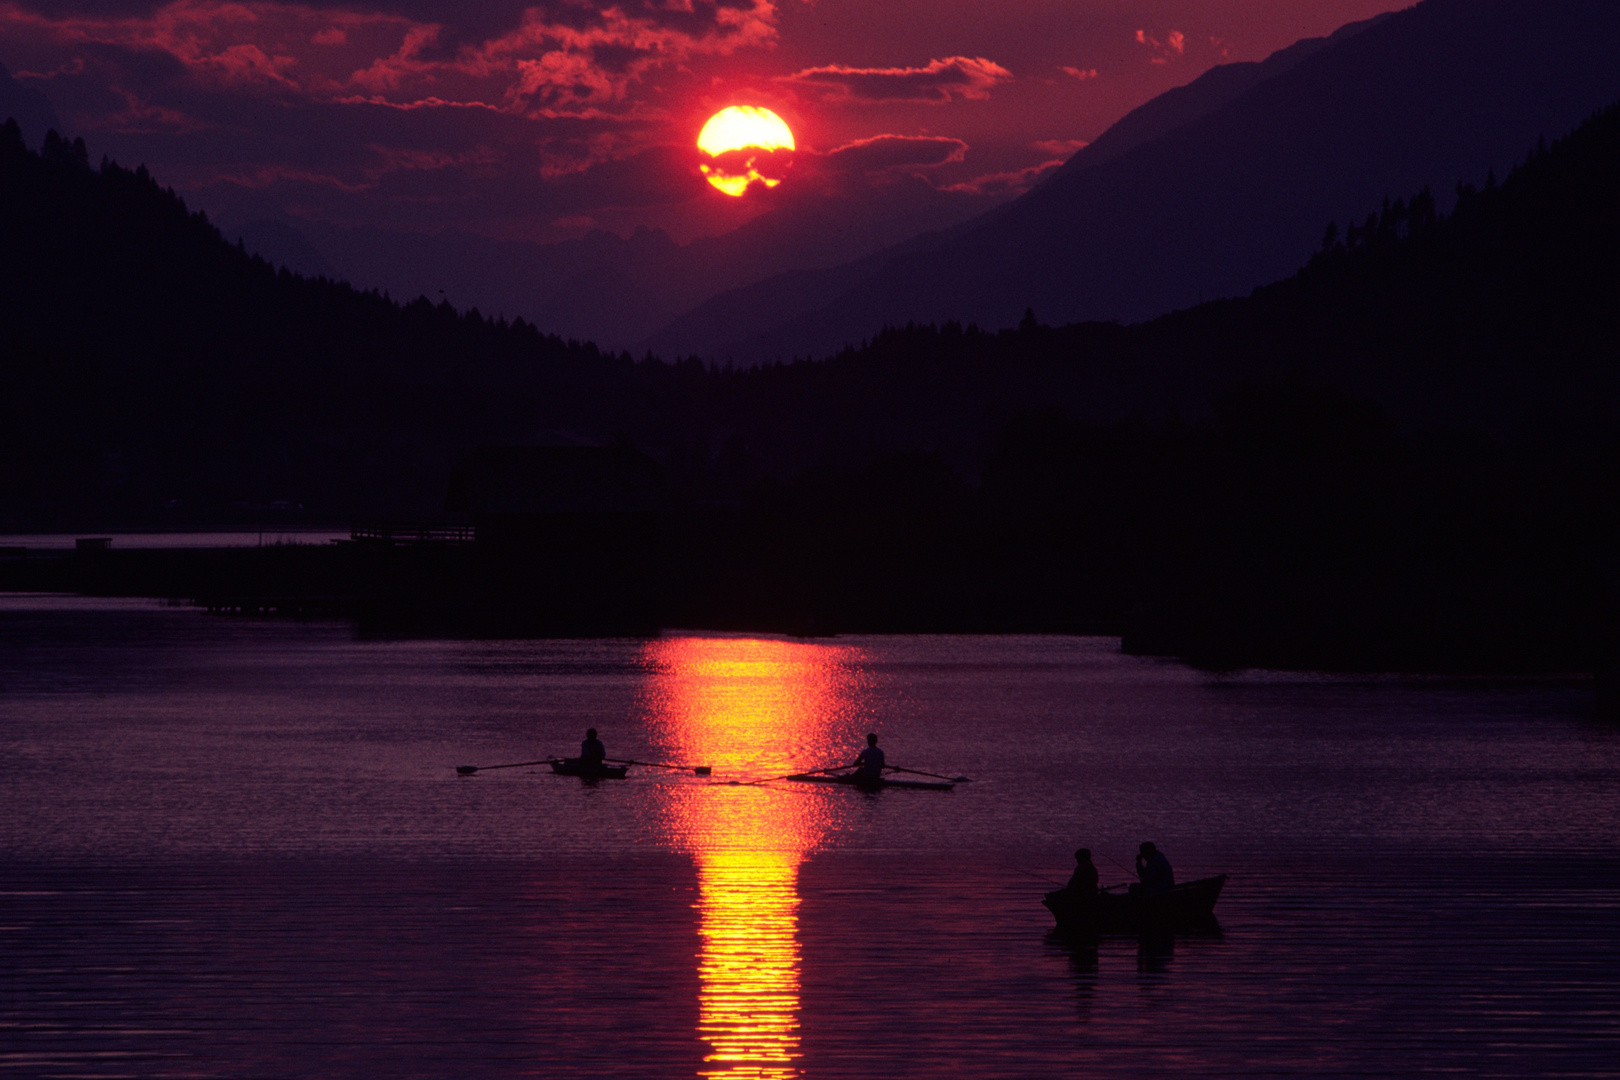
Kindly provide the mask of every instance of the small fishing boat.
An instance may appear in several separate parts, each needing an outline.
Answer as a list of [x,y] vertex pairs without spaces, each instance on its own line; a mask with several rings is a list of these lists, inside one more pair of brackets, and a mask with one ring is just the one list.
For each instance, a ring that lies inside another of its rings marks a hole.
[[575,758],[569,759],[554,759],[549,762],[554,774],[580,777],[586,779],[625,779],[628,771],[629,765],[590,764]]
[[1058,930],[1067,932],[1132,933],[1147,929],[1196,929],[1214,924],[1214,908],[1226,880],[1226,874],[1179,884],[1163,893],[1100,891],[1093,904],[1087,904],[1064,889],[1046,893],[1043,903],[1055,916]]
[[890,788],[951,791],[954,787],[954,781],[926,781],[889,778],[860,778],[851,773],[833,774],[797,774],[784,778],[795,782],[829,784],[851,786],[864,791],[874,791]]

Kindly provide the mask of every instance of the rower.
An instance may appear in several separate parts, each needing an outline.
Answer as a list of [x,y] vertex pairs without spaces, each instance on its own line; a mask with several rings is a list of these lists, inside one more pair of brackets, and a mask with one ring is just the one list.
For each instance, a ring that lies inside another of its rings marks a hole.
[[603,767],[606,751],[604,743],[597,737],[597,729],[589,728],[581,745],[580,763],[587,768],[596,769]]
[[870,732],[867,736],[867,747],[861,751],[854,762],[855,776],[859,781],[874,781],[880,779],[885,765],[884,751],[878,747],[878,735]]
[[1144,841],[1140,845],[1136,860],[1136,870],[1140,884],[1132,886],[1131,892],[1159,893],[1167,892],[1174,887],[1174,876],[1171,866],[1166,858],[1151,841]]

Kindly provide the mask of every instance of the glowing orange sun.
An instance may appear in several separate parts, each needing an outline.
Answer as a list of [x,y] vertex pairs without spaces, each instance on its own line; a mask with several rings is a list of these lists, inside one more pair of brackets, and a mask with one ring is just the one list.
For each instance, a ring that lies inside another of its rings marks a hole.
[[792,133],[784,121],[768,108],[750,106],[730,106],[711,116],[698,135],[697,145],[704,157],[699,167],[711,184],[727,196],[742,197],[755,183],[771,189],[781,183],[791,162],[795,146]]

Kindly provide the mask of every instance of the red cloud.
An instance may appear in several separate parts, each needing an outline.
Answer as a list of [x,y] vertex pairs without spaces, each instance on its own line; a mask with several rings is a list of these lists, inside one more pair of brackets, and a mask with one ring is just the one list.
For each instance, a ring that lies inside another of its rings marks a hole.
[[94,48],[106,64],[143,56],[167,56],[204,87],[273,86],[312,98],[328,97],[332,88],[347,82],[349,56],[332,46],[359,40],[373,48],[406,35],[412,23],[404,17],[377,13],[325,12],[299,5],[268,2],[213,0],[176,0],[141,14],[120,17],[39,12],[21,3],[0,3],[0,34],[41,47],[82,51]]
[[519,26],[501,35],[460,47],[448,56],[439,47],[440,25],[415,24],[392,54],[380,57],[350,77],[355,85],[376,93],[426,93],[445,86],[473,85],[486,95],[492,83],[503,88],[497,97],[510,111],[541,115],[626,106],[630,87],[658,68],[672,67],[704,55],[724,56],[743,48],[771,45],[777,36],[773,0],[633,0],[597,8],[574,4],[559,5],[556,13],[539,6],[526,9]]
[[[378,9],[366,0],[321,0],[320,5],[286,0],[162,0],[150,5],[76,7],[64,12],[53,0],[0,0],[0,40],[56,71],[40,78],[74,81],[79,109],[67,117],[78,131],[124,133],[280,126],[302,108],[352,110],[380,106],[422,115],[491,110],[533,122],[531,176],[563,176],[640,150],[661,112],[637,87],[696,60],[774,43],[778,0],[618,0],[594,4],[571,0],[527,0],[507,17],[484,18],[475,33],[419,17]],[[581,121],[592,130],[587,143],[542,134],[554,122]],[[302,131],[298,146],[329,145]],[[256,105],[268,97],[281,107],[268,114]],[[248,107],[257,119],[243,124]]]
[[1053,139],[1036,141],[1030,145],[1043,153],[1065,159],[1089,144],[1087,140],[1072,139],[1068,140]]
[[1138,43],[1148,46],[1153,52],[1152,63],[1159,65],[1167,64],[1185,54],[1186,42],[1185,36],[1181,31],[1170,30],[1165,39],[1161,40],[1145,31],[1138,29],[1134,37]]
[[[163,173],[192,197],[281,201],[295,214],[338,221],[386,220],[392,225],[542,221],[621,208],[678,205],[697,196],[688,141],[671,139],[670,115],[682,116],[681,90],[715,72],[718,58],[775,44],[780,0],[502,0],[463,20],[452,5],[384,0],[139,0],[64,5],[55,0],[0,0],[0,38],[49,88],[74,130],[100,134],[115,155],[147,152],[136,135],[162,133]],[[815,67],[782,79],[837,101],[938,103],[984,99],[1012,73],[983,57],[949,56],[915,68]],[[850,142],[823,153],[805,152],[804,173],[834,187],[887,186],[913,176],[938,187],[941,169],[959,177],[969,147],[958,138],[886,134]],[[975,180],[968,187],[990,190],[1024,183],[1024,173]]]
[[1095,79],[1099,77],[1099,72],[1097,68],[1081,69],[1071,66],[1064,66],[1059,69],[1078,80],[1083,81],[1091,79]]
[[835,65],[805,69],[780,81],[825,88],[830,91],[827,99],[836,101],[945,103],[954,98],[985,99],[992,87],[1013,78],[1009,71],[988,59],[954,56],[935,60],[920,68],[859,68]]
[[0,35],[58,48],[111,47],[129,54],[166,54],[203,86],[269,87],[313,101],[334,101],[347,97],[497,101],[512,112],[541,112],[625,104],[627,88],[655,68],[682,64],[693,58],[774,43],[776,33],[774,0],[625,0],[598,8],[570,2],[527,8],[515,28],[478,41],[447,47],[442,25],[363,7],[326,9],[278,0],[174,0],[138,15],[57,14],[38,0],[0,2]]

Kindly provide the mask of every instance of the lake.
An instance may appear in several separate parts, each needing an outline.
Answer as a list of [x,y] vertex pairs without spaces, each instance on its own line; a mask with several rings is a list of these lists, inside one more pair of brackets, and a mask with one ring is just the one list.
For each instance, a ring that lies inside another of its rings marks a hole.
[[[0,596],[0,1063],[5,1075],[38,1077],[665,1077],[1616,1076],[1620,1059],[1620,729],[1590,716],[1590,682],[1356,678],[1265,672],[1214,674],[1119,653],[1116,639],[1051,637],[844,637],[816,641],[675,633],[650,641],[364,641],[342,624],[233,620],[146,602]],[[1156,840],[1182,879],[1230,873],[1215,932],[1074,946],[1053,938],[1040,894],[1067,876],[1076,845],[1093,848],[1105,883],[1123,882],[1139,841]],[[948,792],[732,784],[850,759],[874,730],[893,764],[973,779]],[[599,728],[612,756],[713,768],[713,775],[635,767],[628,780],[588,783],[528,767],[457,776],[455,765],[517,762],[574,752],[587,726]]]
[[271,529],[201,532],[135,532],[24,534],[0,534],[0,548],[24,548],[32,552],[72,552],[80,539],[98,536],[107,540],[112,549],[199,549],[257,547],[285,545],[325,545],[334,541],[350,539],[351,530],[298,528],[290,529],[276,527]]

